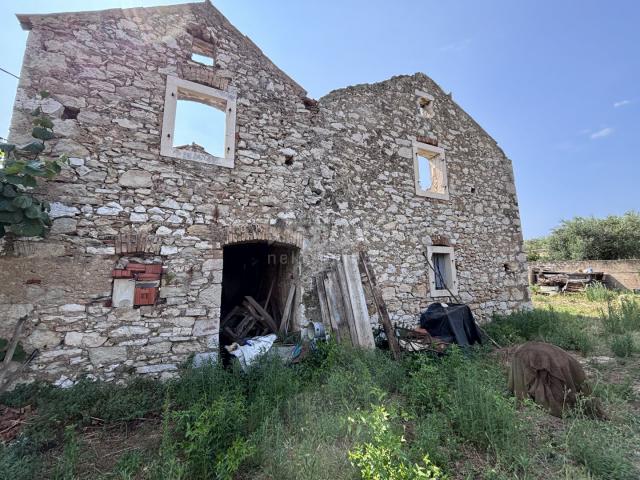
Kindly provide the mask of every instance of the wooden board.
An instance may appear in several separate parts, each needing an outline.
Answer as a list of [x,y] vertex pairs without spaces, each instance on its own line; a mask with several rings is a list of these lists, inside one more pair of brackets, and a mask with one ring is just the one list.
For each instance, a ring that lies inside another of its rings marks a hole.
[[292,315],[292,309],[293,301],[295,296],[296,288],[295,284],[291,284],[286,301],[280,325],[279,331],[282,333],[287,333],[289,320]]
[[375,274],[369,263],[366,255],[364,252],[360,252],[360,260],[365,274],[368,280],[370,288],[378,313],[380,321],[383,327],[388,340],[390,349],[395,360],[400,359],[400,346],[390,319],[387,308],[378,286]]
[[352,343],[350,330],[346,319],[344,297],[340,288],[337,272],[332,270],[327,273],[324,281],[327,298],[327,302],[331,317],[331,325],[339,342],[345,342]]
[[354,318],[353,309],[350,302],[347,283],[346,275],[344,267],[341,261],[337,261],[334,266],[338,282],[340,294],[343,304],[346,323],[350,333],[352,345],[356,346],[360,345]]
[[372,331],[367,307],[358,264],[358,260],[356,255],[341,255],[341,263],[344,269],[348,293],[344,298],[348,298],[353,312],[354,325],[357,335],[359,346],[367,348],[375,348],[375,344]]

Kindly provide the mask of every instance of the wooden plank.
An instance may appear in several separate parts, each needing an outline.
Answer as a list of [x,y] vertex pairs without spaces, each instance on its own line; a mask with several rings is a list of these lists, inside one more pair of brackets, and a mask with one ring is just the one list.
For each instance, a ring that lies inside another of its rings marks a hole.
[[251,296],[245,296],[245,300],[253,307],[258,314],[257,317],[262,319],[269,327],[274,333],[278,331],[278,327],[276,323],[269,313]]
[[351,334],[346,319],[344,302],[342,293],[340,289],[337,272],[334,270],[328,271],[324,281],[327,298],[328,307],[331,314],[332,323],[332,327],[336,334],[338,342],[347,342],[352,343],[351,338]]
[[388,340],[390,349],[395,360],[400,359],[401,350],[393,327],[391,323],[387,308],[376,281],[374,270],[370,266],[367,257],[365,253],[361,251],[360,254],[360,260],[371,290],[374,302],[378,311],[379,318]]
[[341,261],[337,261],[334,266],[338,281],[338,285],[340,290],[340,297],[343,305],[343,309],[348,330],[349,330],[352,345],[356,346],[360,345],[360,341],[358,335],[354,317],[353,310],[349,297],[346,275],[344,267]]
[[279,329],[280,333],[286,334],[288,331],[287,327],[291,314],[294,296],[295,296],[296,286],[292,283],[289,290],[284,309]]
[[367,307],[361,280],[357,257],[356,255],[342,255],[341,259],[344,267],[350,302],[353,310],[354,318],[354,322],[359,340],[358,345],[367,348],[375,348],[375,344],[372,331]]
[[239,306],[235,306],[221,321],[220,323],[221,327],[222,327],[226,326],[227,322],[234,316],[239,312],[240,308]]

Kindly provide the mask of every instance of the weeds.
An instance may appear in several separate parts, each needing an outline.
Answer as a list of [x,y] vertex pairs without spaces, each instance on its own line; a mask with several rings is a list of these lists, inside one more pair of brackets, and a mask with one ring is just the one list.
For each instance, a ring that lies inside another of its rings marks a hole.
[[[525,403],[519,410],[506,390],[506,378],[499,363],[482,349],[463,352],[455,348],[441,358],[416,353],[395,363],[386,352],[349,349],[331,342],[323,344],[299,365],[286,366],[277,358],[266,356],[247,372],[213,365],[182,370],[180,377],[165,383],[139,379],[122,386],[85,380],[66,390],[38,384],[20,387],[0,400],[10,406],[32,405],[35,412],[16,441],[0,448],[0,478],[73,478],[82,472],[84,442],[79,432],[87,426],[123,424],[134,429],[140,417],[160,418],[162,441],[113,457],[112,471],[104,478],[167,480],[256,478],[342,480],[362,478],[444,478],[445,473],[464,478],[545,478],[563,471],[566,478],[632,478],[635,473],[623,454],[630,450],[631,427],[623,432],[622,426],[635,421],[625,408],[635,397],[633,391],[634,373],[630,371],[625,384],[597,383],[596,392],[615,413],[611,422],[597,422],[575,417],[564,420],[572,432],[565,433],[563,425],[557,437],[541,435],[542,414]],[[554,310],[535,310],[498,318],[486,328],[503,345],[531,340],[549,341],[564,348],[591,351],[603,322]],[[614,315],[626,328],[634,325],[635,307],[621,297],[615,300]],[[616,355],[628,355],[630,335],[622,334],[607,340]]]
[[627,480],[638,479],[639,471],[634,467],[629,458],[631,447],[624,437],[613,427],[605,423],[591,420],[579,419],[574,421],[567,433],[567,445],[570,458],[585,467],[591,475],[597,478],[612,480]]
[[628,331],[635,331],[640,330],[640,301],[634,296],[620,296],[617,301],[608,300],[606,310],[601,309],[601,317],[603,325],[606,331],[612,333],[624,333]]
[[574,315],[564,312],[558,312],[552,309],[536,309],[529,311],[522,311],[506,316],[497,316],[484,328],[499,344],[506,345],[530,341],[542,341],[554,344],[564,349],[580,351],[584,356],[593,351],[595,344],[593,336],[589,332],[590,322],[588,318]]
[[622,358],[631,356],[635,352],[637,348],[634,341],[633,337],[628,333],[614,336],[612,340],[610,345],[611,349],[615,355]]
[[606,302],[614,298],[617,294],[617,292],[610,290],[601,282],[595,282],[588,285],[585,289],[585,296],[588,301],[593,302]]
[[53,480],[73,480],[76,478],[75,473],[78,461],[79,453],[79,447],[77,435],[75,429],[75,425],[70,425],[65,428],[64,439],[64,447],[61,460],[56,465],[53,474]]
[[369,412],[359,415],[357,419],[349,418],[350,422],[356,426],[363,426],[370,431],[370,441],[355,446],[348,454],[350,462],[358,469],[363,480],[376,480],[380,479],[397,480],[430,479],[439,479],[443,478],[441,470],[431,462],[428,455],[424,455],[420,463],[414,463],[408,460],[403,450],[404,437],[393,431],[391,423],[391,416],[383,406],[376,406]]

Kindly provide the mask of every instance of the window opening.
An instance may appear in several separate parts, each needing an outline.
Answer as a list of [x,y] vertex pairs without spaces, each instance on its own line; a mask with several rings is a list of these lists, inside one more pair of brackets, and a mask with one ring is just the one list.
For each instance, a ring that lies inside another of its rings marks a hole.
[[428,265],[431,296],[435,297],[457,295],[458,289],[455,263],[453,247],[435,246],[428,246],[428,258],[431,265]]
[[225,91],[168,75],[161,139],[161,155],[191,161],[233,168],[235,155],[236,101],[236,92],[231,86]]
[[421,190],[428,190],[431,188],[432,184],[431,168],[429,160],[425,157],[421,155],[418,155],[418,178]]
[[191,60],[197,63],[208,66],[214,66],[215,64],[213,57],[193,52],[191,56]]
[[414,146],[414,164],[415,186],[416,194],[420,196],[448,200],[449,196],[448,188],[447,171],[444,152],[443,148],[415,141]]
[[178,149],[189,150],[205,153],[219,157],[225,157],[225,129],[226,117],[225,112],[215,107],[196,101],[181,99],[179,94],[176,107],[175,128],[172,145]]
[[448,258],[448,254],[433,254],[433,262],[436,273],[435,279],[436,289],[441,290],[451,287],[446,264]]

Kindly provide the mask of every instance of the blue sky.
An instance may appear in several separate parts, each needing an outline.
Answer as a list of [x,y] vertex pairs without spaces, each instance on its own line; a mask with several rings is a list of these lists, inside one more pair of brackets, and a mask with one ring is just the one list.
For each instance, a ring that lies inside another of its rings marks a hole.
[[[411,0],[327,0],[320,2],[286,0],[218,0],[213,3],[244,33],[251,37],[271,59],[316,97],[343,86],[382,80],[393,75],[423,71],[437,82],[498,141],[514,164],[525,239],[545,234],[562,220],[576,216],[620,214],[640,206],[640,2],[633,0],[516,1],[510,0],[461,1]],[[18,75],[27,32],[22,32],[12,13],[65,11],[164,4],[177,2],[100,0],[86,1],[64,0],[3,0],[0,6],[5,22],[0,32],[0,66]],[[16,80],[0,72],[0,136],[7,131]]]

